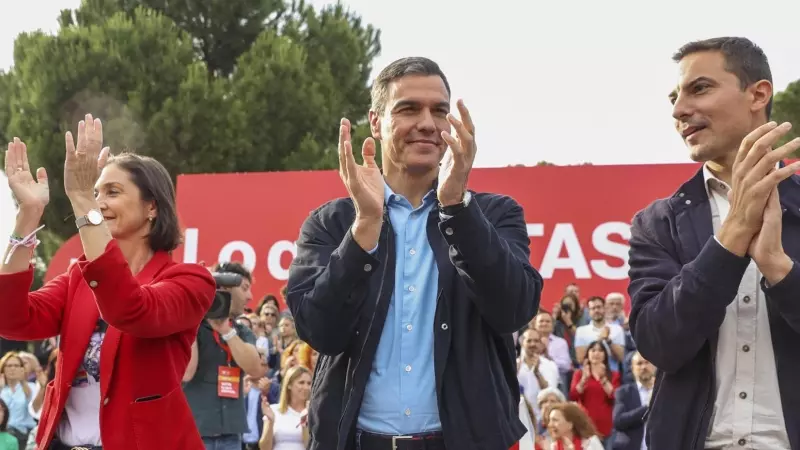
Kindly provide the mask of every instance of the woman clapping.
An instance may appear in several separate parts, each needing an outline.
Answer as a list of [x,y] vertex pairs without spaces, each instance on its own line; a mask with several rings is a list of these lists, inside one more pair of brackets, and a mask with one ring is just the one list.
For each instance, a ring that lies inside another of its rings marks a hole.
[[18,139],[8,145],[4,164],[10,187],[19,205],[15,231],[0,267],[0,337],[18,340],[38,340],[60,335],[61,341],[55,380],[47,385],[37,437],[39,448],[67,449],[74,447],[114,450],[152,448],[202,450],[203,444],[180,386],[199,324],[212,302],[216,286],[209,272],[201,266],[174,263],[169,253],[180,244],[173,183],[164,167],[154,159],[130,154],[110,158],[108,148],[102,148],[102,123],[90,115],[78,125],[77,147],[70,132],[66,134],[64,187],[71,204],[84,253],[73,266],[35,292],[28,292],[34,277],[30,262],[43,211],[49,200],[48,175],[40,167],[35,180],[30,171],[26,145]]

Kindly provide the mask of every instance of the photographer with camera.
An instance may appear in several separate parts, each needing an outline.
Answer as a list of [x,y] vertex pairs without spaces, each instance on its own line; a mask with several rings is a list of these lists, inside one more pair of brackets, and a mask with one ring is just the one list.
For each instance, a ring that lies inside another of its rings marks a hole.
[[241,437],[247,429],[243,383],[245,374],[256,380],[264,376],[265,368],[255,346],[256,338],[248,328],[236,323],[232,319],[242,314],[246,305],[252,298],[251,288],[252,278],[251,273],[238,262],[217,264],[212,274],[216,283],[217,289],[213,303],[198,331],[197,338],[192,347],[191,359],[184,376],[184,391],[207,450],[242,450]]

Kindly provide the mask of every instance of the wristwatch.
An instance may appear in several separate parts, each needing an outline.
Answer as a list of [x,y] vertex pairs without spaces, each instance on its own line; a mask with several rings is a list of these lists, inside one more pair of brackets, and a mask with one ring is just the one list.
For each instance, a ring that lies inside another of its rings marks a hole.
[[452,205],[445,206],[440,204],[439,207],[441,213],[447,216],[453,216],[468,206],[472,196],[470,191],[465,191],[464,197],[461,202],[456,204]]
[[92,209],[84,216],[77,218],[75,222],[78,229],[79,229],[87,225],[97,226],[104,222],[103,216],[101,212],[96,209]]

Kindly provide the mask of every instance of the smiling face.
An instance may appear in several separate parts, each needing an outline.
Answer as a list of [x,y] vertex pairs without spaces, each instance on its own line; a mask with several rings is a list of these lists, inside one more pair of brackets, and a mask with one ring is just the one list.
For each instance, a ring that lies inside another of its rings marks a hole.
[[447,117],[450,110],[448,90],[443,79],[435,75],[406,75],[389,83],[387,100],[383,111],[370,111],[370,120],[373,137],[381,142],[384,168],[388,165],[408,173],[423,174],[436,170],[448,146],[440,135],[442,131],[450,131],[451,127]]
[[115,164],[110,164],[104,168],[96,184],[96,196],[101,212],[112,235],[116,239],[146,239],[151,229],[151,218],[156,219],[157,211],[154,202],[146,202],[142,200],[141,191],[131,179],[129,173]]

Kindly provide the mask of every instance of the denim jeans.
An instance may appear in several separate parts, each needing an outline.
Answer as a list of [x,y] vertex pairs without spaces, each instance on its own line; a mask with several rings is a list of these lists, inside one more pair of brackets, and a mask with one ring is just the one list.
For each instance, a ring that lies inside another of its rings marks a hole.
[[203,440],[206,450],[242,450],[242,443],[240,435],[220,435],[222,436],[207,437],[203,437]]

